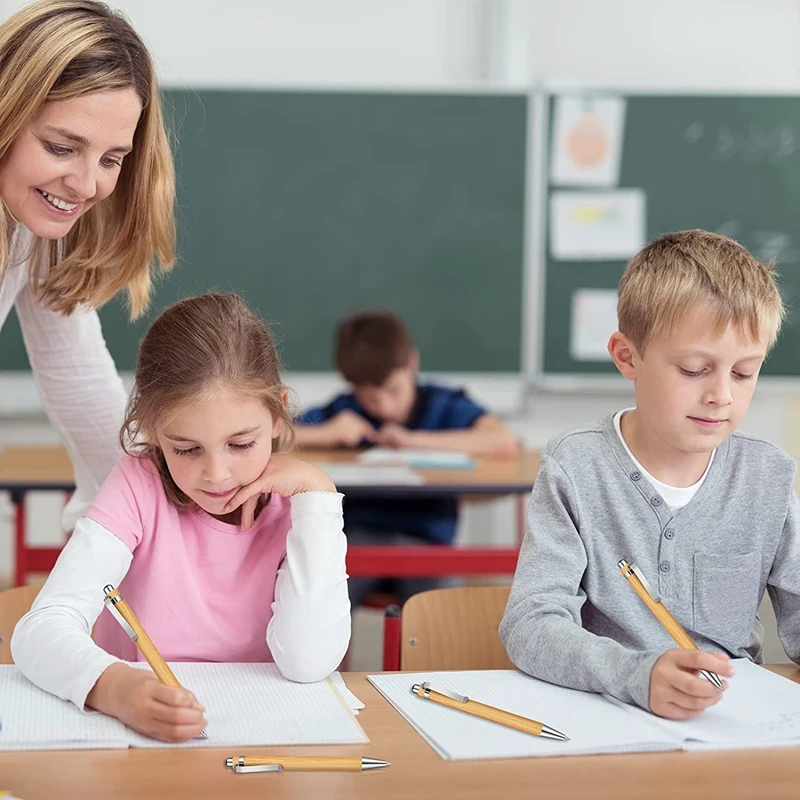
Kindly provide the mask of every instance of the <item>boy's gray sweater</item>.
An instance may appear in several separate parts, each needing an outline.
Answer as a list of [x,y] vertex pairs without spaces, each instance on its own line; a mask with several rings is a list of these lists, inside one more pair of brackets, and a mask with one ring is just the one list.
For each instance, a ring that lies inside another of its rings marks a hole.
[[699,647],[761,662],[763,628],[756,614],[766,586],[778,619],[779,636],[789,657],[800,663],[800,520],[794,486],[796,464],[776,446],[755,437],[736,432],[719,446],[702,485],[688,505],[673,513],[637,469],[617,435],[611,415],[599,423],[571,431],[548,443],[531,496],[524,540],[500,634],[512,661],[523,671],[550,682],[583,690],[604,693],[649,709],[649,677],[657,657],[676,645],[616,567],[621,558],[640,567],[654,589]]

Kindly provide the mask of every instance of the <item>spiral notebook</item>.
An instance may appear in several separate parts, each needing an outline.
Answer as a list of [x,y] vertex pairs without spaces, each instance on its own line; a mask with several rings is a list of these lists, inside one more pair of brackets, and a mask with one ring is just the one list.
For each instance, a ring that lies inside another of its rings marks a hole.
[[[86,749],[140,747],[196,747],[315,744],[359,744],[368,740],[349,707],[330,679],[310,684],[294,683],[283,678],[275,664],[257,663],[222,664],[206,663],[172,663],[171,668],[182,685],[191,690],[206,709],[208,739],[197,739],[177,745],[159,742],[131,730],[118,720],[95,711],[81,711],[73,703],[62,700],[37,688],[13,666],[0,665],[0,717],[3,721],[0,737],[0,750]],[[148,669],[147,664],[135,664],[141,668]]]
[[[608,697],[553,685],[512,670],[384,674],[367,676],[369,680],[385,697],[445,760],[486,759],[659,751],[749,748],[800,744],[800,685],[745,660],[734,660],[735,673],[721,701],[691,721],[671,722]],[[413,683],[425,683],[542,722],[569,736],[571,741],[563,742],[530,735],[421,698],[411,692]]]

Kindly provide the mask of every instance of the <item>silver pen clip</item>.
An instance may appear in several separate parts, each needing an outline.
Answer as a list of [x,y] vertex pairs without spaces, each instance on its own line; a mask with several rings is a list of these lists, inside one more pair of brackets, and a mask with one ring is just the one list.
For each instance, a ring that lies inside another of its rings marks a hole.
[[655,602],[662,602],[660,595],[654,590],[647,580],[640,568],[633,564],[628,565],[624,559],[617,563],[620,569],[625,569],[627,566],[627,571],[623,573],[624,577],[629,578],[631,574],[635,575],[640,581],[648,593]]
[[429,698],[431,691],[448,697],[458,702],[463,703],[468,702],[469,697],[465,696],[440,688],[432,686],[430,682],[425,682],[421,684],[424,691],[423,696],[427,699]]
[[233,758],[226,759],[226,766],[232,768],[234,772],[241,773],[281,772],[283,768],[280,764],[252,765],[245,766],[245,756],[240,756],[235,762]]
[[112,599],[107,596],[104,600],[104,604],[106,607],[119,623],[125,632],[130,638],[132,642],[136,642],[137,638],[137,634],[135,632],[122,616],[116,607]]
[[251,773],[281,772],[283,768],[280,764],[256,765],[246,766],[237,764],[233,766],[233,771],[240,774]]

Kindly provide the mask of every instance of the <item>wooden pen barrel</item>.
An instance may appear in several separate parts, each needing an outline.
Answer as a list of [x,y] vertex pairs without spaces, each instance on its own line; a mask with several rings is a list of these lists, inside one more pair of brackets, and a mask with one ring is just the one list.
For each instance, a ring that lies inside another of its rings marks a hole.
[[[286,770],[301,771],[362,771],[362,762],[361,757],[345,756],[321,756],[317,757],[309,756],[303,757],[277,756],[273,758],[265,757],[244,757],[244,766],[258,766],[278,764]],[[239,764],[238,757],[233,764]]]
[[115,608],[137,635],[137,645],[145,659],[161,683],[167,686],[176,687],[181,687],[181,685],[168,665],[156,648],[154,644],[133,613],[124,598],[116,603]]
[[634,572],[628,579],[634,589],[648,608],[663,626],[680,648],[687,650],[698,650],[697,646],[663,603],[654,600]]
[[453,699],[443,694],[437,693],[435,702],[453,709],[472,714],[490,721],[510,727],[532,735],[541,736],[543,724],[525,717],[471,700],[465,703]]

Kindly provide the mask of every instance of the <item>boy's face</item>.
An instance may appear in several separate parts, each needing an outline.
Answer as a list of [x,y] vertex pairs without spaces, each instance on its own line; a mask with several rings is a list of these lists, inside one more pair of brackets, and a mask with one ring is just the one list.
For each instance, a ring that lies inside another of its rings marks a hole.
[[416,400],[416,368],[412,359],[411,363],[392,372],[383,384],[379,386],[363,385],[353,385],[353,392],[358,402],[367,414],[384,423],[391,423],[404,426],[408,421]]
[[635,382],[636,409],[642,429],[666,445],[686,453],[710,452],[738,427],[749,406],[761,366],[766,356],[767,342],[750,340],[732,323],[720,334],[714,332],[702,307],[688,312],[673,331],[663,333],[650,340],[642,358],[624,334],[614,333],[609,344],[609,350],[622,375]]

